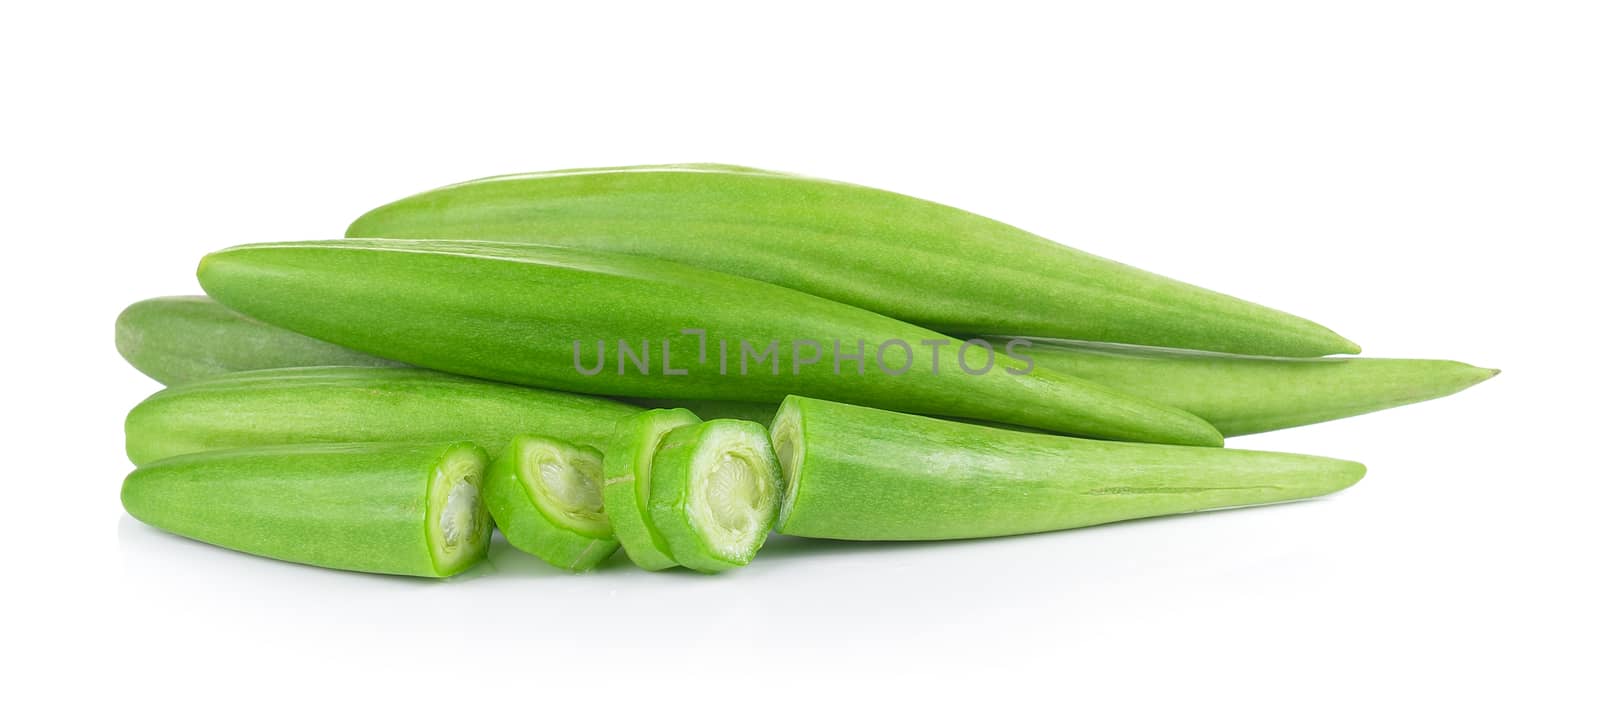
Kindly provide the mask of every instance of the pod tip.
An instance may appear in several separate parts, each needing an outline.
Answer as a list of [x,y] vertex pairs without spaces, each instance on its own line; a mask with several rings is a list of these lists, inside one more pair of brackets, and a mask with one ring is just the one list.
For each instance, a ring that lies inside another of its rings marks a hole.
[[1341,485],[1335,490],[1342,490],[1354,485],[1363,479],[1367,472],[1367,468],[1365,464],[1353,461],[1346,461],[1344,470],[1341,474]]
[[373,222],[380,217],[380,212],[384,208],[381,206],[363,213],[348,225],[344,233],[345,238],[355,238],[367,236],[369,232],[380,229],[373,226]]
[[1487,368],[1461,363],[1463,373],[1459,376],[1460,384],[1457,391],[1475,386],[1499,375],[1502,371],[1497,368]]

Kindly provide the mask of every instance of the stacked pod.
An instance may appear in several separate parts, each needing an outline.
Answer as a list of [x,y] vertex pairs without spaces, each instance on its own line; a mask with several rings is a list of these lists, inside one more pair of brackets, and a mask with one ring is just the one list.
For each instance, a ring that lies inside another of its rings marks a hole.
[[[1498,371],[1447,360],[1363,358],[1299,358],[1267,357],[1033,338],[996,338],[992,343],[1002,348],[1015,339],[1023,342],[1011,347],[1034,364],[1194,413],[1230,437],[1338,419],[1451,395],[1493,377]],[[350,350],[246,317],[204,296],[175,296],[144,300],[129,306],[117,320],[117,348],[132,366],[165,384],[180,384],[234,372],[313,366],[400,366],[396,362]],[[715,400],[626,398],[626,403],[651,408],[686,408],[704,419],[733,418],[769,424],[778,408],[774,403]]]
[[[638,567],[717,573],[748,564],[771,532],[835,540],[942,540],[1049,531],[1128,519],[1311,498],[1345,489],[1365,475],[1362,464],[1329,458],[1220,449],[1221,438],[1331,420],[1449,395],[1497,372],[1440,360],[1318,358],[1359,351],[1354,343],[1310,321],[1083,253],[969,212],[877,189],[744,167],[699,164],[574,170],[489,178],[434,190],[374,209],[349,226],[346,240],[243,245],[206,256],[198,276],[209,297],[157,298],[130,306],[117,321],[117,349],[134,367],[170,387],[139,403],[126,420],[127,455],[138,467],[123,483],[123,503],[135,518],[182,536],[254,554],[336,569],[432,577],[458,575],[486,555],[492,526],[514,547],[567,571],[589,571],[621,548]],[[592,342],[600,364],[585,368],[584,342]]]

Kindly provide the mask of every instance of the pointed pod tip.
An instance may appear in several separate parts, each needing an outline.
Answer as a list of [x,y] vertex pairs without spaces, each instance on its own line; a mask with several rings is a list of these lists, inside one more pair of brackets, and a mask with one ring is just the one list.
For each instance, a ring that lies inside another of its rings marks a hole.
[[1332,333],[1336,341],[1334,354],[1359,355],[1362,351],[1362,346],[1355,342],[1336,333]]
[[388,206],[380,206],[362,214],[349,224],[343,234],[344,238],[356,238],[372,236],[383,236],[383,227],[381,222],[382,212]]
[[242,250],[246,250],[253,245],[238,245],[213,251],[202,256],[199,261],[196,268],[196,275],[203,285],[206,282],[208,275],[214,275],[219,268],[236,259],[236,255]]
[[1363,463],[1352,461],[1343,461],[1340,470],[1337,474],[1337,486],[1331,491],[1339,491],[1351,487],[1363,479],[1367,472],[1367,468]]
[[229,250],[220,250],[203,256],[197,265],[195,275],[202,288],[210,295],[215,296],[211,286],[218,266],[219,258]]
[[1497,368],[1485,368],[1463,363],[1457,363],[1459,372],[1456,376],[1457,386],[1454,391],[1464,390],[1498,376],[1502,370]]

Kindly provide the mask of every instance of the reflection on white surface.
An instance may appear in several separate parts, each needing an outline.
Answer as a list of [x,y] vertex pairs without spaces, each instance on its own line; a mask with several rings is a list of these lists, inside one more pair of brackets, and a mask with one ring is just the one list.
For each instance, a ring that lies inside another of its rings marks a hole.
[[[783,632],[788,645],[838,647],[841,631],[859,646],[877,639],[934,635],[952,628],[996,627],[1019,618],[1072,631],[1092,630],[1138,602],[1130,594],[1169,592],[1162,573],[1213,575],[1262,571],[1314,594],[1320,587],[1303,581],[1303,572],[1337,568],[1294,540],[1294,527],[1337,519],[1336,499],[1155,519],[1043,535],[935,543],[854,543],[773,536],[752,566],[713,577],[679,569],[653,573],[634,568],[620,552],[593,572],[577,575],[562,572],[510,547],[497,535],[487,561],[448,581],[339,572],[246,555],[163,533],[124,515],[116,530],[128,584],[182,603],[184,609],[211,608],[285,628],[285,617],[316,627],[349,626],[376,629],[438,628],[520,643],[527,632],[569,643],[609,644],[619,627],[641,648],[660,637],[663,646],[738,642],[753,629]],[[1179,589],[1188,599],[1205,592],[1207,582],[1197,579]],[[413,614],[440,616],[423,626]],[[1239,551],[1241,535],[1252,549]]]

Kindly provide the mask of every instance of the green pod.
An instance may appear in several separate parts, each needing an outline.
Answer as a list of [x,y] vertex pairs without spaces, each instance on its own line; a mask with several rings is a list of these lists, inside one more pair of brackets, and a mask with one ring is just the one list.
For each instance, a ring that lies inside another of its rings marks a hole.
[[777,527],[780,533],[807,537],[852,540],[932,540],[986,537],[1052,531],[1138,518],[1310,498],[1342,490],[1365,476],[1362,464],[1337,459],[1278,453],[1105,442],[1004,430],[792,396],[781,407],[771,432],[784,476],[784,499]]
[[170,387],[147,398],[128,414],[125,425],[127,455],[137,465],[165,457],[210,450],[267,445],[334,442],[430,442],[464,438],[494,449],[502,448],[516,435],[532,431],[579,444],[602,445],[617,421],[639,411],[636,407],[610,400],[488,382],[414,368],[315,367],[266,370],[228,374]]
[[651,520],[669,546],[671,556],[682,565],[704,573],[716,573],[748,564],[763,544],[778,514],[781,490],[779,468],[763,426],[755,422],[723,419],[672,429],[663,439],[652,464],[649,511]]
[[[396,367],[406,365],[328,343],[242,315],[205,296],[172,296],[144,300],[130,305],[117,320],[117,348],[127,362],[143,373],[166,385],[178,384],[232,372],[301,367],[332,366]],[[778,406],[774,403],[707,400],[625,399],[618,400],[650,408],[690,408],[705,418],[734,418],[769,423]]]
[[281,560],[343,570],[445,578],[471,567],[487,553],[491,524],[481,497],[487,455],[471,442],[441,444],[328,444],[249,448],[177,456],[142,466],[126,477],[120,494],[126,510],[138,520],[166,531],[222,547]]
[[1239,353],[1310,357],[1360,351],[1356,345],[1324,327],[1298,317],[1101,258],[957,208],[863,186],[741,167],[692,164],[568,170],[486,178],[427,191],[371,210],[348,227],[347,237],[428,238],[514,241],[644,255],[758,279],[877,312],[952,335],[1003,334],[1067,338]]
[[699,424],[703,420],[690,410],[680,408],[645,411],[618,422],[607,445],[608,449],[604,462],[604,506],[616,536],[632,562],[646,570],[662,570],[678,565],[664,537],[659,533],[650,517],[648,508],[651,489],[653,458],[666,434],[675,428]]
[[167,386],[237,371],[309,366],[402,366],[401,364],[312,338],[241,315],[204,296],[172,296],[142,300],[127,307],[116,320],[116,347],[125,360],[142,373]]
[[[1451,395],[1495,376],[1499,371],[1448,360],[1366,358],[1307,359],[1248,356],[1067,341],[1034,339],[1018,351],[1044,368],[1085,379],[1194,413],[1212,424],[1226,436],[1245,435],[1344,418]],[[1001,347],[1011,340],[1003,338],[993,341]]]
[[485,499],[495,523],[511,545],[554,566],[577,573],[590,570],[615,552],[618,546],[606,515],[601,494],[603,457],[598,451],[545,437],[526,435],[516,437],[488,470]]
[[[596,395],[777,402],[790,392],[904,410],[994,421],[1094,437],[1180,444],[1219,445],[1220,434],[1191,414],[1044,369],[1024,374],[1018,361],[872,312],[754,280],[631,255],[519,244],[457,241],[338,240],[332,241],[246,245],[210,254],[200,263],[199,281],[216,300],[255,318],[382,357],[470,376]],[[635,346],[632,360],[619,349],[622,341]],[[586,346],[601,364],[584,362]],[[610,343],[614,360],[602,356]]]
[[[1250,356],[1063,340],[1001,337],[990,340],[1000,349],[1013,339],[1027,339],[1030,346],[1017,351],[1050,369],[1189,411],[1213,424],[1226,436],[1245,435],[1353,416],[1450,395],[1494,376],[1498,371],[1446,360],[1362,358],[1311,359]],[[174,296],[144,300],[130,306],[117,321],[118,349],[133,366],[160,382],[173,384],[235,371],[306,366],[397,366],[401,364],[361,353],[249,318],[203,296]],[[777,403],[733,401],[623,398],[625,402],[648,408],[687,408],[704,419],[735,418],[770,424]]]

